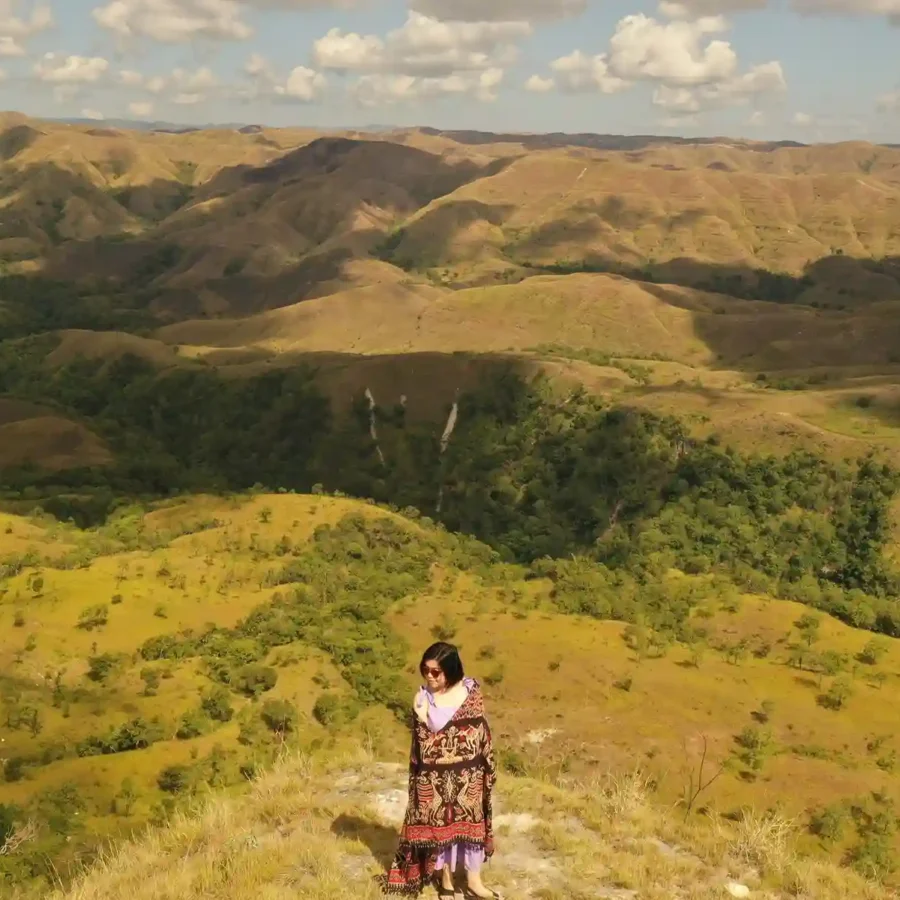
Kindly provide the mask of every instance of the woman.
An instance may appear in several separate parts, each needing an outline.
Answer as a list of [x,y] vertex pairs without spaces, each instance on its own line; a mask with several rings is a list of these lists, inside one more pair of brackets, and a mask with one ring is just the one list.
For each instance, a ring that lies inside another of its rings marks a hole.
[[440,641],[427,649],[422,658],[419,670],[426,682],[414,699],[409,784],[409,801],[395,861],[385,883],[385,892],[418,894],[428,881],[435,878],[440,897],[448,898],[454,895],[454,871],[464,865],[468,880],[463,894],[468,898],[499,898],[498,894],[484,886],[481,875],[482,864],[493,855],[492,792],[496,776],[490,728],[485,717],[483,698],[478,682],[466,676],[455,646]]

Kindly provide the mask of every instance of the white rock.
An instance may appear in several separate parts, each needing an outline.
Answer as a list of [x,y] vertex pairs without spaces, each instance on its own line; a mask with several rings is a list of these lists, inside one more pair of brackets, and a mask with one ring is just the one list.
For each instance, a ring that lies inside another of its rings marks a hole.
[[401,790],[391,790],[376,794],[372,799],[372,804],[379,817],[388,824],[401,824],[404,818],[408,801],[408,793]]
[[498,815],[494,817],[494,825],[500,827],[508,827],[513,833],[523,833],[532,829],[539,824],[539,820],[529,813],[511,813]]
[[751,892],[747,886],[733,881],[728,881],[725,886],[726,890],[730,896],[737,898],[746,898],[750,896]]
[[549,738],[557,734],[560,729],[552,728],[548,728],[548,729],[529,731],[526,736],[526,740],[533,745],[540,745]]

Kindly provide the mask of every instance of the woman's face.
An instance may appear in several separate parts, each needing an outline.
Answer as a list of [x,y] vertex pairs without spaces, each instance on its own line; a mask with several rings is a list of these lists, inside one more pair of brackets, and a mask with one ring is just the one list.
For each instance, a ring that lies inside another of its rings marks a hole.
[[426,681],[427,686],[432,692],[443,690],[446,686],[446,677],[439,663],[434,660],[429,660],[424,663],[422,669],[422,673]]

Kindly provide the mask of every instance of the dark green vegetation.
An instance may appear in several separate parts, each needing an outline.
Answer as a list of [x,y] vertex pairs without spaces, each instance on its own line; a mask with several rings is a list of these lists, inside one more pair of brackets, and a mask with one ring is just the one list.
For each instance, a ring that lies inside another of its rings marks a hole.
[[22,338],[56,329],[89,329],[98,331],[121,330],[137,333],[154,326],[156,319],[146,308],[152,293],[145,290],[129,290],[120,286],[80,285],[43,278],[5,275],[0,278],[0,336],[4,339]]
[[213,368],[179,368],[160,374],[152,365],[129,355],[112,362],[82,360],[52,371],[41,363],[50,338],[0,344],[0,387],[12,396],[52,404],[85,423],[107,440],[118,461],[112,467],[47,476],[35,471],[5,471],[2,476],[6,499],[43,503],[53,514],[85,524],[101,519],[124,498],[252,487],[307,492],[318,486],[417,510],[441,521],[448,529],[477,536],[512,562],[582,555],[593,561],[595,583],[580,610],[604,618],[615,614],[627,583],[639,591],[673,567],[692,574],[716,573],[754,591],[775,593],[822,608],[855,625],[900,636],[900,576],[885,565],[882,552],[888,537],[888,506],[900,483],[896,471],[870,457],[836,464],[800,451],[784,457],[749,456],[691,437],[680,421],[629,408],[607,406],[582,392],[559,397],[541,380],[527,384],[509,371],[460,399],[457,424],[443,451],[439,423],[408,423],[403,407],[375,410],[377,441],[371,436],[368,404],[361,397],[347,418],[334,417],[310,370],[282,369],[245,379],[222,378]]

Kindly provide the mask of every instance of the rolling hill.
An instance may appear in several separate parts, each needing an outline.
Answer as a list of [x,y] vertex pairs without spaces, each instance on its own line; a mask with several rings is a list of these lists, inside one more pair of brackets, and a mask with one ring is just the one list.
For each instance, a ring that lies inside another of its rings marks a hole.
[[[0,193],[5,213],[0,252],[3,279],[0,312],[13,337],[63,330],[67,336],[48,362],[133,352],[159,366],[210,365],[239,377],[275,367],[311,364],[320,369],[324,392],[343,407],[369,387],[381,404],[422,393],[408,354],[446,354],[428,381],[440,386],[438,401],[418,405],[441,420],[448,400],[468,387],[467,364],[451,354],[503,354],[611,397],[719,421],[728,439],[777,447],[820,440],[840,453],[864,443],[893,454],[890,389],[900,357],[895,313],[900,294],[896,262],[898,149],[856,143],[805,146],[580,135],[493,135],[420,129],[327,133],[304,129],[201,129],[180,133],[43,122],[8,113],[0,137]],[[803,387],[805,398],[784,406],[769,390],[758,398],[759,376],[771,385]],[[651,361],[638,381],[602,357]],[[877,402],[848,417],[845,400],[857,389]],[[58,468],[66,459],[34,445],[30,456]],[[676,391],[660,364],[686,365]],[[742,432],[748,402],[755,411]]]
[[[5,783],[0,799],[19,821],[49,822],[3,872],[42,874],[45,858],[65,881],[111,839],[172,814],[213,788],[229,794],[286,750],[330,757],[331,765],[347,766],[362,733],[376,758],[403,755],[405,726],[387,710],[402,711],[415,684],[414,661],[420,644],[434,634],[455,639],[488,692],[504,776],[503,807],[519,814],[544,793],[562,803],[561,787],[574,792],[599,768],[624,773],[640,767],[641,803],[676,804],[705,744],[709,765],[724,772],[700,799],[707,813],[680,826],[654,813],[661,838],[689,840],[711,859],[739,842],[741,809],[777,809],[790,834],[781,870],[765,855],[731,862],[734,875],[776,885],[792,873],[848,856],[863,873],[880,844],[864,818],[890,812],[895,796],[896,693],[900,650],[828,619],[810,633],[801,606],[725,589],[709,576],[667,575],[668,597],[691,595],[693,637],[597,619],[573,612],[574,583],[499,564],[489,548],[377,507],[339,498],[260,495],[167,502],[143,513],[132,508],[90,533],[44,520],[4,516],[0,544],[9,567],[13,552],[28,563],[7,576],[0,608]],[[518,874],[520,888],[530,894],[546,882]],[[380,838],[382,855],[393,839],[388,820]],[[837,833],[820,828],[823,816],[838,817]],[[506,878],[516,878],[515,856],[501,865]],[[327,816],[324,789],[318,793],[317,816]],[[832,656],[844,674],[819,669]],[[633,871],[624,884],[640,886]]]
[[[370,762],[401,758],[416,651],[436,634],[457,640],[489,690],[505,772],[512,853],[499,877],[526,896],[669,896],[673,883],[697,898],[721,896],[728,876],[766,897],[884,897],[897,887],[896,703],[900,596],[900,149],[857,143],[811,146],[613,136],[241,128],[172,131],[44,122],[9,113],[0,120],[0,447],[0,877],[43,896],[104,897],[158,869],[155,897],[202,895],[212,866],[247,865],[247,882],[268,897],[288,889],[323,900],[350,884],[366,897],[369,871],[393,839],[391,766],[370,783],[359,774],[361,742]],[[209,821],[247,814],[266,856],[212,849],[188,878],[171,860],[188,858],[178,833],[215,842]],[[289,830],[302,815],[334,868],[305,875],[278,868],[296,833],[266,830],[258,803]],[[534,850],[580,858],[582,874],[515,867]],[[705,750],[716,781],[675,818],[655,808],[683,803]],[[302,780],[305,800],[286,810],[264,798]],[[544,811],[570,816],[561,831],[518,826]],[[146,826],[158,829],[110,857],[107,844]],[[211,791],[224,794],[197,820],[187,807]],[[350,780],[340,798],[321,787],[326,776]],[[617,814],[631,802],[641,825]]]

